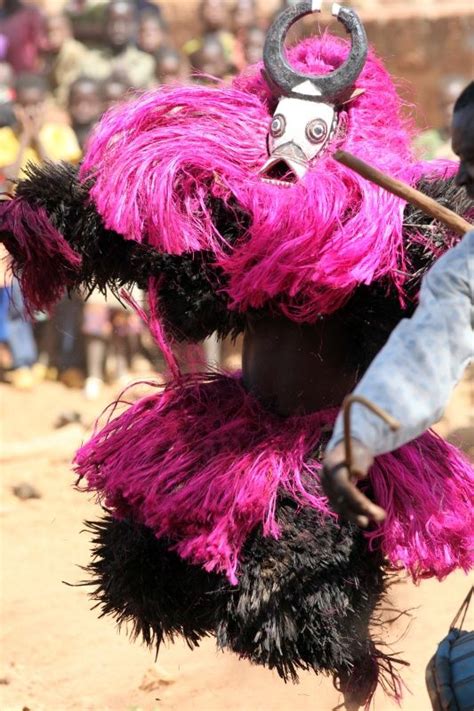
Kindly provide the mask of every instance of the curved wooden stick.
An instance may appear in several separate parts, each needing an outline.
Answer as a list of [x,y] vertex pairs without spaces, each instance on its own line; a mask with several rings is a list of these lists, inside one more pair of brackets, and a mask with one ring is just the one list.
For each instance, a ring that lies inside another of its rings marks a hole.
[[386,422],[392,431],[397,431],[400,427],[400,423],[384,410],[363,396],[352,394],[344,398],[343,405],[344,437],[345,451],[345,462],[350,474],[352,474],[352,456],[351,427],[350,416],[351,408],[354,403],[358,403],[366,407],[379,417]]
[[438,220],[454,231],[462,235],[473,229],[473,225],[459,215],[418,190],[401,181],[386,174],[346,151],[338,150],[333,155],[334,159],[358,173],[365,178],[421,209],[425,213]]

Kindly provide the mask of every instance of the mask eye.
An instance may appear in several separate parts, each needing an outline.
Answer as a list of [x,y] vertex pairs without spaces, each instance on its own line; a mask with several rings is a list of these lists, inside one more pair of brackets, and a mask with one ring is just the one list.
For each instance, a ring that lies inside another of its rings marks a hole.
[[286,126],[286,120],[282,114],[278,114],[273,117],[270,128],[270,132],[273,138],[278,138],[284,134]]
[[326,122],[322,119],[315,119],[307,124],[306,129],[306,135],[309,141],[314,144],[318,144],[322,142],[326,139],[328,132],[328,128]]

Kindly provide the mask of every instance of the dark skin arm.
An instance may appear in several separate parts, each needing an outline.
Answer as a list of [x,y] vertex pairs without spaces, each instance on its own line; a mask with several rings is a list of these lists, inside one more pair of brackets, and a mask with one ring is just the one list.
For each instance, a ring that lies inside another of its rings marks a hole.
[[332,449],[325,453],[321,478],[322,487],[333,509],[343,517],[363,528],[367,527],[370,522],[380,523],[386,518],[386,512],[374,503],[359,490],[356,483],[366,478],[374,459],[372,452],[357,440],[352,439],[352,473],[347,469],[344,442],[340,442]]

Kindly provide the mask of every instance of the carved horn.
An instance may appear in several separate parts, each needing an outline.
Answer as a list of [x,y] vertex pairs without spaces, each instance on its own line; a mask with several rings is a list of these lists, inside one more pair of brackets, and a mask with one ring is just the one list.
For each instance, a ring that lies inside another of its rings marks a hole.
[[[299,19],[313,12],[321,12],[322,0],[313,0],[313,2],[301,2],[288,8],[277,17],[267,32],[264,48],[263,60],[267,76],[276,93],[303,99],[331,103],[335,103],[355,82],[364,66],[368,49],[367,38],[362,22],[354,10],[341,6],[336,3],[332,4],[332,13],[344,26],[351,37],[351,49],[348,57],[344,63],[329,74],[318,76],[303,74],[297,71],[289,65],[285,57],[284,42],[290,27]],[[308,81],[317,89],[317,93],[306,93],[303,86],[300,91],[297,87]]]

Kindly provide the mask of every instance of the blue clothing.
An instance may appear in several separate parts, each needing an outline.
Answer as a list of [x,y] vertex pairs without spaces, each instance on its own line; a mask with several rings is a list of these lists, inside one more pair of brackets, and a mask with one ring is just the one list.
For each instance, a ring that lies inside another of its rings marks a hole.
[[[20,287],[16,279],[14,279],[10,287],[2,289],[2,294],[1,301],[6,312],[1,314],[0,321],[2,325],[0,328],[2,338],[8,345],[10,349],[12,357],[12,368],[17,369],[21,367],[31,367],[37,360],[37,349],[33,333],[32,325],[27,319],[26,313]],[[5,309],[5,303],[7,303],[7,308]]]

